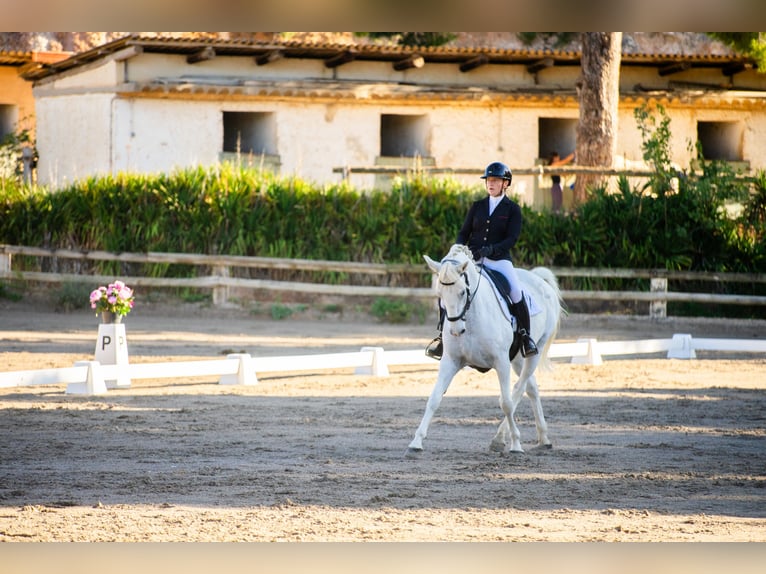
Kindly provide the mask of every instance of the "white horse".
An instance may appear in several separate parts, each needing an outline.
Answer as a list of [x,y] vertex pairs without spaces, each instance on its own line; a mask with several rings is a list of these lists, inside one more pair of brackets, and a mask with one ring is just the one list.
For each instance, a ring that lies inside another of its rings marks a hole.
[[[523,453],[519,430],[514,419],[515,411],[525,391],[532,403],[538,438],[538,447],[551,448],[534,372],[541,361],[548,367],[547,354],[558,330],[562,307],[562,301],[556,277],[548,268],[540,267],[531,270],[517,269],[523,292],[532,299],[531,333],[541,352],[523,359],[519,352],[511,361],[508,352],[515,335],[513,325],[504,312],[505,302],[499,302],[491,282],[475,265],[470,250],[465,246],[456,244],[439,263],[424,255],[425,260],[436,277],[436,292],[446,312],[446,324],[443,329],[443,355],[440,362],[437,381],[427,403],[424,415],[409,447],[410,454],[422,451],[429,425],[456,373],[467,365],[484,371],[495,369],[500,387],[500,404],[505,416],[489,446],[491,450],[501,452],[509,451]],[[511,365],[519,378],[511,390],[510,382]],[[535,307],[539,308],[539,312],[532,314]]]

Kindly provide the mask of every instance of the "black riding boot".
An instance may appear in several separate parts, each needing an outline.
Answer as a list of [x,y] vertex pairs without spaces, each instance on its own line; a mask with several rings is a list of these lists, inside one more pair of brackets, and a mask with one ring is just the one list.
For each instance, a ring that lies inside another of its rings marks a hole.
[[538,349],[530,333],[530,317],[528,308],[523,293],[521,300],[517,303],[513,303],[513,310],[518,322],[518,332],[521,337],[521,352],[523,357],[532,356],[538,354]]
[[442,335],[443,323],[445,315],[445,310],[439,305],[439,319],[437,327],[439,335],[430,342],[425,351],[427,356],[435,359],[440,360],[443,354],[443,348]]

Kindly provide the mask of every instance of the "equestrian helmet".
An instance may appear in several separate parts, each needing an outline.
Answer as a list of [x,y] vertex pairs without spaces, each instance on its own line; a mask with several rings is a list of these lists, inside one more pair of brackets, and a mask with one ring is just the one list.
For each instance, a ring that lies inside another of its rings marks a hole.
[[483,176],[481,176],[481,179],[485,179],[489,177],[498,177],[506,180],[510,183],[512,179],[512,173],[510,169],[504,163],[500,162],[494,162],[489,164],[486,168]]

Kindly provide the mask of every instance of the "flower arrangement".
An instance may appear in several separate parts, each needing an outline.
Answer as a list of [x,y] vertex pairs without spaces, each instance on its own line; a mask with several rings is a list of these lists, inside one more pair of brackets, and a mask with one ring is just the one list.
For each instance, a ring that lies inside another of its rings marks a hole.
[[101,286],[91,292],[90,297],[91,308],[95,310],[97,315],[104,312],[113,314],[120,317],[127,315],[132,310],[134,303],[134,299],[133,290],[127,286],[124,282],[117,280],[105,287]]

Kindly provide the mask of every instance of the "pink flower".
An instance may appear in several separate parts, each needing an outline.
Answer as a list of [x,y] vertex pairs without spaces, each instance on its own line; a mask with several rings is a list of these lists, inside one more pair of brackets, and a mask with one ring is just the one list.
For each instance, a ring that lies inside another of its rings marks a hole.
[[134,291],[121,281],[117,280],[105,286],[101,286],[91,292],[89,298],[91,308],[95,310],[97,314],[106,311],[122,315],[126,315],[134,307]]

